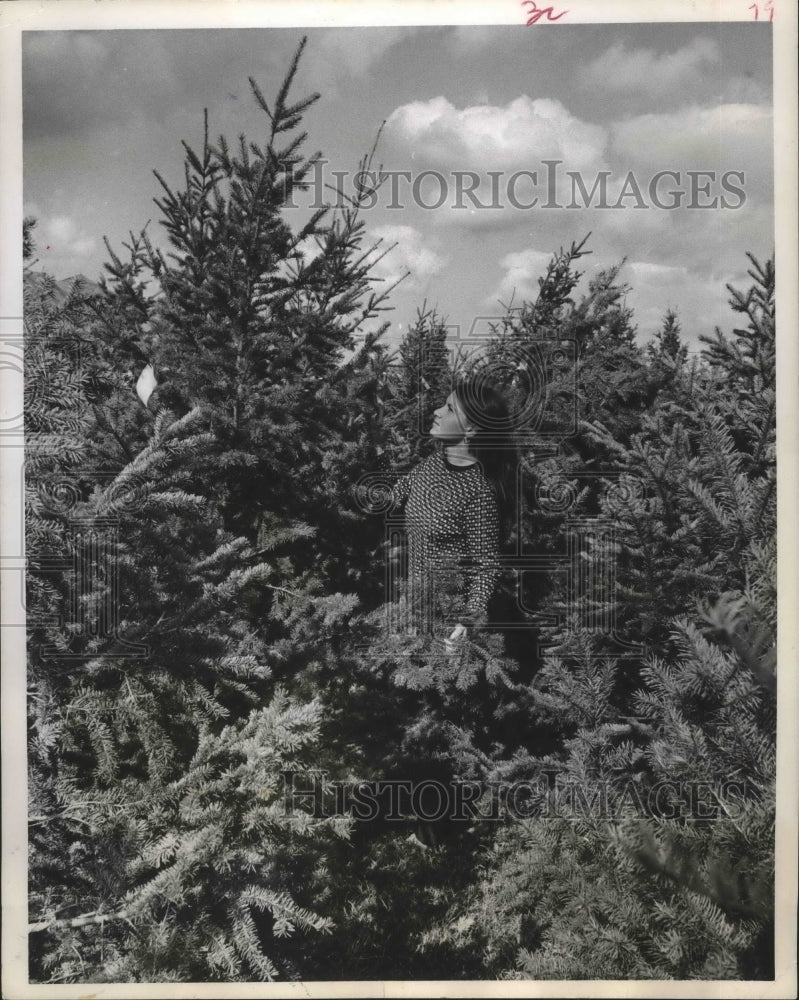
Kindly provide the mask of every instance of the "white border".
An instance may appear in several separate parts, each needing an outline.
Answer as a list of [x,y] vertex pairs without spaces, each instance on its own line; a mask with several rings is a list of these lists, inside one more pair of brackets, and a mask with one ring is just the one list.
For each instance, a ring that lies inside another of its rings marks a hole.
[[[22,560],[20,529],[22,510],[14,484],[19,482],[23,448],[0,445],[0,567],[2,571],[0,648],[2,652],[3,870],[2,994],[9,1000],[94,997],[98,998],[347,997],[489,997],[796,997],[797,855],[799,796],[799,698],[794,666],[799,662],[795,607],[799,588],[799,536],[796,513],[799,485],[798,402],[799,372],[797,289],[799,285],[797,166],[797,10],[795,0],[774,0],[775,199],[776,211],[779,570],[778,583],[780,694],[778,718],[777,921],[776,979],[774,983],[673,981],[365,982],[250,984],[129,984],[28,985],[27,980],[27,912],[24,623],[17,596]],[[20,275],[22,206],[21,99],[21,31],[28,30],[127,28],[218,28],[433,24],[518,24],[523,30],[547,30],[546,19],[527,28],[525,7],[509,0],[387,0],[379,6],[365,0],[342,0],[237,2],[233,0],[179,0],[169,3],[147,0],[61,0],[57,3],[0,0],[0,122],[2,126],[2,183],[0,195],[0,333],[22,336]],[[750,0],[606,0],[566,0],[554,10],[568,9],[568,23],[751,21]],[[21,408],[22,378],[19,372],[0,366],[0,425]]]

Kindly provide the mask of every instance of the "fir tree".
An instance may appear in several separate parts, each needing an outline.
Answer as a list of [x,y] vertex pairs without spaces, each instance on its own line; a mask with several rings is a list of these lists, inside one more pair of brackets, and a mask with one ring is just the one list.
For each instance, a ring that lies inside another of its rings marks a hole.
[[681,337],[682,330],[676,312],[669,308],[665,315],[661,329],[657,331],[654,341],[648,347],[649,354],[653,360],[659,357],[666,359],[676,365],[682,364],[686,361],[688,350]]
[[413,325],[409,328],[400,345],[398,370],[394,378],[394,391],[390,412],[387,416],[387,429],[397,435],[399,447],[395,446],[394,464],[415,464],[426,452],[429,445],[428,433],[434,411],[451,392],[452,374],[447,339],[447,326],[435,309],[428,309],[425,303],[419,310]]
[[73,446],[51,432],[67,406],[73,410],[79,431],[91,410],[85,392],[104,376],[87,355],[76,369],[74,353],[56,347],[76,338],[72,300],[55,310],[36,292],[27,317],[30,342],[27,421],[31,451],[28,467],[29,626],[32,978],[47,981],[274,978],[293,974],[278,941],[294,927],[317,932],[329,925],[295,900],[297,886],[291,875],[298,836],[310,853],[324,849],[324,827],[288,813],[280,797],[282,770],[309,765],[308,751],[318,729],[318,706],[295,706],[269,686],[271,653],[243,615],[239,597],[248,580],[266,573],[264,565],[247,561],[247,543],[226,533],[212,499],[186,488],[197,475],[197,460],[208,437],[195,410],[176,422],[162,413],[145,448],[112,479],[87,463],[89,449],[79,436]]
[[151,406],[165,405],[178,415],[200,406],[213,436],[206,454],[205,476],[213,485],[228,528],[247,537],[257,548],[272,547],[277,536],[292,540],[290,561],[298,572],[315,569],[320,549],[330,554],[322,571],[333,587],[369,587],[362,577],[370,561],[352,562],[354,522],[347,514],[349,487],[374,466],[380,436],[377,419],[378,391],[386,376],[386,356],[378,341],[382,329],[364,334],[361,327],[385,308],[386,291],[377,291],[370,273],[382,250],[365,244],[359,201],[346,202],[333,216],[323,208],[294,230],[290,216],[293,195],[305,186],[319,154],[303,155],[302,115],[319,95],[292,101],[289,96],[304,42],[299,48],[273,105],[268,103],[253,79],[250,88],[267,124],[261,145],[243,137],[233,146],[223,136],[211,143],[207,115],[199,150],[185,143],[184,187],[175,188],[156,172],[164,194],[156,200],[171,249],[166,253],[156,248],[146,232],[129,240],[125,261],[112,251],[106,295],[98,305],[97,336],[111,356],[152,364],[158,384]]
[[[550,560],[517,590],[536,633],[520,631],[525,651],[498,633],[481,636],[452,658],[428,638],[386,628],[397,608],[381,606],[380,520],[359,512],[351,490],[386,457],[412,461],[421,451],[408,408],[439,403],[448,388],[444,323],[422,308],[393,370],[375,335],[361,336],[360,324],[379,313],[357,200],[332,219],[321,213],[295,231],[287,207],[315,161],[302,155],[301,115],[314,99],[288,100],[299,51],[273,104],[250,82],[267,127],[262,143],[210,141],[207,120],[199,151],[187,146],[183,187],[162,183],[159,205],[172,253],[161,252],[147,231],[128,240],[126,260],[114,252],[99,296],[76,287],[62,302],[51,279],[27,275],[26,364],[32,978],[48,982],[308,978],[768,978],[772,973],[776,602],[773,264],[752,263],[750,291],[729,291],[743,327],[706,341],[703,354],[689,363],[672,312],[651,348],[640,349],[619,266],[601,272],[576,296],[585,241],[553,256],[535,299],[509,311],[475,365],[494,365],[517,412],[535,364],[546,391],[545,405],[527,413],[515,544]],[[529,816],[501,810],[502,822],[426,817],[418,807],[359,819],[350,802],[325,814],[285,799],[286,772],[326,774],[324,789],[388,779],[484,782],[483,808],[497,808],[496,782],[527,782]],[[147,365],[159,383],[150,401],[140,401],[134,386]],[[573,345],[553,366],[549,344]]]
[[[244,979],[300,976],[286,934],[329,929],[306,890],[332,839],[346,831],[346,821],[316,823],[287,809],[279,795],[282,771],[318,766],[319,706],[291,702],[274,687],[275,676],[337,655],[332,636],[343,629],[358,599],[335,589],[339,581],[356,588],[370,559],[357,518],[338,502],[374,449],[368,421],[381,375],[381,353],[372,334],[347,358],[360,322],[380,306],[368,289],[371,254],[362,250],[357,205],[324,230],[318,218],[294,235],[279,213],[310,163],[294,156],[302,137],[277,150],[276,137],[296,127],[304,105],[286,102],[296,59],[273,109],[253,90],[270,123],[269,142],[257,153],[244,141],[232,156],[223,141],[198,156],[187,148],[186,190],[161,201],[176,254],[170,263],[145,235],[130,238],[128,262],[112,254],[109,283],[88,303],[78,289],[62,308],[31,284],[28,427],[33,449],[29,466],[32,825],[32,976],[53,981]],[[144,362],[153,365],[160,385],[150,409],[137,400],[133,386]],[[318,237],[320,251],[307,262],[298,245]],[[47,436],[65,426],[74,431],[74,446]]]
[[[537,978],[769,978],[773,973],[773,869],[776,597],[775,566],[774,432],[768,359],[773,338],[773,269],[753,261],[753,287],[746,295],[731,290],[733,308],[748,315],[750,325],[730,342],[718,333],[700,366],[678,368],[628,442],[597,422],[585,429],[624,474],[601,498],[601,515],[617,527],[615,635],[566,620],[552,635],[560,641],[531,685],[517,684],[515,698],[549,742],[549,749],[494,762],[499,776],[553,782],[562,792],[544,799],[549,818],[509,825],[486,858],[486,876],[465,910],[455,908],[440,933],[450,946],[468,952],[480,947],[493,974]],[[589,546],[582,556],[599,576],[603,551]],[[581,595],[582,611],[607,597],[590,589]]]

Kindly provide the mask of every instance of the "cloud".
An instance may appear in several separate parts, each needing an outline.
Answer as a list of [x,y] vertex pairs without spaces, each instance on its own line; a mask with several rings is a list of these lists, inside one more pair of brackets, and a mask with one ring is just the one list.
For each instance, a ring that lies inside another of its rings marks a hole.
[[622,42],[613,45],[582,69],[579,77],[586,88],[622,93],[636,92],[655,95],[667,91],[682,90],[693,83],[700,84],[707,69],[719,63],[721,56],[718,44],[713,40],[700,37],[674,52],[659,54],[652,49],[642,48],[627,50]]
[[768,84],[743,67],[740,73],[731,72],[732,64],[716,40],[700,36],[675,51],[659,53],[651,48],[628,48],[621,42],[612,45],[578,72],[578,79],[584,90],[601,95],[612,95],[615,104],[628,110],[640,108],[642,97],[646,99],[652,109],[668,109],[698,103],[770,103],[771,96]]
[[[773,210],[770,202],[756,202],[750,199],[739,209],[687,209],[668,211],[631,209],[593,213],[585,221],[609,251],[633,260],[647,260],[661,262],[678,262],[691,272],[716,280],[720,280],[746,262],[745,252],[750,251],[761,257],[770,255],[774,243]],[[711,189],[714,195],[721,191],[717,182]],[[682,188],[690,194],[690,183],[683,183]]]
[[[155,43],[147,49],[147,73],[142,75],[142,87],[134,85],[135,96],[125,91],[138,76],[143,64],[144,51],[141,46],[141,33],[58,31],[24,33],[23,39],[23,120],[26,139],[59,137],[75,132],[86,132],[118,116],[120,99],[125,110],[131,109],[134,101],[146,101],[149,88],[155,85],[166,96],[169,89],[159,69],[158,47]],[[121,35],[130,34],[131,44],[127,49]],[[133,72],[129,74],[129,64],[132,60]]]
[[496,308],[497,304],[518,306],[524,301],[534,299],[539,291],[538,280],[545,272],[552,255],[550,252],[543,252],[530,248],[508,253],[500,261],[500,266],[505,272],[492,293],[486,296],[482,304],[486,307]]
[[107,62],[109,53],[108,46],[109,34],[100,32],[60,31],[36,31],[24,34],[23,43],[26,62],[33,66],[53,67],[57,66],[68,70],[71,66],[77,64],[88,70],[98,70]]
[[47,31],[49,32],[24,32],[22,46],[23,68],[23,121],[26,137],[66,135],[75,121],[90,122],[108,105],[107,88],[97,84],[108,76],[109,42],[93,33]]
[[[658,262],[656,247],[649,256],[626,261],[617,280],[630,286],[625,303],[633,309],[633,320],[638,329],[638,340],[643,343],[651,339],[660,327],[667,309],[671,308],[677,311],[684,341],[693,349],[698,349],[700,334],[711,335],[717,325],[723,330],[730,330],[735,320],[729,305],[728,284],[744,289],[748,283],[745,258],[714,261],[715,266],[699,269],[689,259],[679,265]],[[483,299],[482,308],[497,310],[498,304],[519,306],[525,301],[535,300],[539,290],[538,280],[545,272],[552,255],[532,247],[505,254],[500,261],[503,274],[493,292]],[[600,256],[588,258],[585,266],[579,269],[585,272],[575,292],[577,299],[587,291],[589,280],[601,270],[618,264],[621,258],[610,253],[605,245]]]
[[560,158],[579,169],[599,166],[602,160],[607,138],[604,128],[580,121],[558,101],[550,98],[533,99],[522,94],[504,106],[478,105],[457,109],[443,96],[402,105],[392,112],[387,122],[385,137],[400,148],[413,150],[414,157],[444,169],[477,170],[525,168],[546,158]]
[[[547,201],[550,170],[543,160],[557,160],[567,169],[591,173],[604,168],[607,133],[604,128],[579,120],[558,100],[521,95],[502,106],[484,104],[457,108],[444,96],[402,105],[393,111],[386,124],[387,165],[393,169],[410,171],[413,196],[431,211],[434,224],[485,232],[502,230],[530,223],[529,205]],[[439,176],[425,176],[425,171],[437,171]]]
[[40,237],[39,241],[42,245],[46,244],[48,249],[65,256],[85,257],[93,251],[96,243],[95,237],[88,235],[75,220],[67,216],[59,215],[45,220],[39,227]]
[[[505,42],[507,25],[458,25],[452,26],[447,35],[447,42],[454,51],[460,54],[472,54],[491,45],[496,45],[501,32],[502,38]],[[529,36],[526,40],[527,44],[531,41]]]
[[394,283],[408,270],[411,274],[401,284],[402,291],[421,291],[427,286],[431,278],[439,274],[447,264],[447,260],[434,250],[424,244],[422,234],[412,226],[404,225],[384,225],[370,230],[369,235],[374,241],[383,240],[378,253],[382,252],[394,243],[397,244],[382,257],[375,265],[373,273],[387,285]]
[[744,171],[747,189],[770,198],[772,169],[772,112],[770,108],[753,104],[725,104],[710,108],[694,107],[668,113],[640,115],[611,125],[611,145],[614,156],[623,160],[627,168],[642,166],[655,170],[715,170],[720,174],[729,170]]
[[96,251],[99,243],[94,236],[87,233],[75,219],[67,215],[60,214],[46,217],[37,216],[37,224],[33,232],[35,243],[35,255],[44,269],[58,278],[74,275]]
[[262,83],[267,95],[282,79],[300,34],[234,30],[212,31],[164,30],[112,30],[91,32],[79,31],[25,32],[23,38],[23,119],[26,140],[87,134],[112,122],[127,123],[133,114],[163,124],[173,112],[202,113],[202,109],[241,107],[251,111],[255,106],[247,81],[249,74]]
[[262,127],[263,113],[257,108],[247,80],[250,75],[258,82],[267,100],[274,98],[304,32],[309,38],[291,93],[296,100],[321,90],[327,102],[355,80],[360,80],[396,46],[422,29],[410,27],[286,30],[269,29],[53,31],[24,33],[23,42],[23,115],[26,140],[83,136],[112,124],[126,125],[133,117],[172,128],[174,120],[189,121],[209,108],[212,136],[230,113]]
[[415,26],[375,28],[340,28],[320,30],[311,40],[308,46],[313,48],[313,66],[315,78],[321,76],[327,78],[364,76],[371,67],[382,59],[391,48],[411,37],[421,29]]
[[667,309],[674,309],[677,313],[683,339],[694,351],[700,347],[699,335],[711,335],[716,326],[729,330],[733,317],[728,303],[729,293],[726,288],[727,283],[740,283],[740,274],[731,272],[718,276],[709,277],[697,274],[688,266],[672,266],[639,260],[627,263],[621,277],[632,286],[626,301],[634,310],[640,340],[644,342],[650,339],[661,326]]

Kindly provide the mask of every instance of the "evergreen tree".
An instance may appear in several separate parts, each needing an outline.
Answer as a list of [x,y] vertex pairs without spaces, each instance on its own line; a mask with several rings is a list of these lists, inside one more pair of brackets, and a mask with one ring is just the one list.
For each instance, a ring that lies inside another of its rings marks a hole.
[[[301,155],[300,119],[313,99],[289,101],[299,51],[273,105],[250,83],[267,125],[263,143],[210,141],[207,119],[199,152],[187,146],[183,187],[162,181],[161,211],[172,252],[159,251],[145,230],[111,258],[100,295],[77,284],[64,299],[47,276],[26,275],[26,377],[32,978],[39,981],[229,981],[283,978],[768,978],[772,973],[776,594],[774,269],[753,259],[748,292],[729,291],[742,328],[710,338],[690,364],[671,310],[653,345],[640,349],[619,266],[601,272],[577,295],[584,241],[554,255],[533,300],[507,312],[481,356],[468,361],[502,376],[512,412],[525,412],[514,547],[542,558],[517,587],[530,630],[482,635],[452,658],[432,639],[391,629],[397,608],[382,601],[381,518],[365,519],[352,491],[385,462],[415,462],[425,446],[416,431],[450,388],[444,324],[435,310],[421,309],[393,368],[375,333],[362,337],[359,326],[384,308],[372,286],[357,198],[331,219],[321,212],[294,230],[287,208],[316,159]],[[481,784],[477,814],[431,818],[419,800],[365,815],[338,792],[388,780]],[[286,773],[323,774],[322,798],[286,798]],[[502,783],[524,783],[526,816],[503,800]],[[151,398],[135,389],[149,365],[158,384]],[[532,384],[540,389],[540,406],[523,410]],[[33,254],[33,222],[26,219],[25,253]]]
[[[157,202],[171,252],[156,250],[146,232],[130,239],[126,261],[112,252],[106,294],[98,304],[97,334],[110,357],[153,367],[158,384],[151,405],[165,405],[178,415],[200,406],[211,432],[204,475],[215,491],[227,526],[259,547],[273,549],[278,537],[292,542],[282,553],[297,572],[322,569],[331,587],[369,588],[362,576],[371,561],[352,561],[354,531],[360,530],[349,513],[348,490],[374,463],[379,443],[378,390],[386,376],[386,353],[378,343],[381,330],[363,335],[361,326],[384,310],[387,291],[375,291],[371,271],[379,248],[365,246],[359,199],[345,204],[333,215],[321,208],[296,230],[289,224],[292,196],[306,185],[319,153],[303,157],[302,115],[319,95],[292,102],[289,96],[304,42],[299,47],[273,105],[268,104],[254,80],[250,81],[254,98],[266,120],[266,137],[260,145],[242,137],[234,148],[222,136],[212,145],[207,118],[199,151],[185,143],[184,188],[176,190],[156,172],[164,193]],[[326,552],[326,565],[318,566],[319,551]]]
[[36,218],[28,216],[23,219],[23,259],[29,262],[26,266],[30,266],[30,260],[34,252],[34,242],[33,231],[36,225]]
[[681,337],[681,327],[677,317],[677,313],[672,309],[668,309],[665,315],[661,329],[656,333],[655,340],[648,346],[648,352],[653,360],[658,357],[669,360],[675,364],[682,364],[686,361],[688,350]]
[[46,981],[275,978],[296,975],[279,940],[293,929],[323,931],[329,923],[296,900],[298,886],[292,872],[299,854],[322,856],[331,823],[312,824],[287,810],[280,793],[283,771],[309,766],[319,721],[318,705],[298,706],[270,685],[270,662],[276,658],[247,620],[239,598],[248,580],[268,572],[263,564],[248,562],[248,544],[226,532],[212,498],[193,492],[207,438],[196,410],[176,421],[161,413],[146,447],[113,478],[90,466],[84,439],[55,436],[70,416],[79,432],[91,412],[86,393],[109,374],[86,353],[79,368],[66,344],[79,338],[81,309],[73,299],[53,310],[36,288],[28,309],[27,421],[30,447],[27,483],[31,814],[31,976]]
[[414,323],[408,330],[399,347],[399,368],[394,377],[394,392],[387,427],[398,439],[392,458],[395,464],[414,464],[427,453],[429,446],[428,434],[435,409],[440,406],[451,390],[452,373],[447,345],[447,326],[435,309],[428,309],[426,304],[419,309]]
[[[187,148],[186,190],[161,202],[175,251],[170,263],[145,234],[128,242],[129,261],[112,254],[109,282],[89,302],[78,288],[63,307],[55,304],[50,279],[31,283],[26,315],[30,341],[27,419],[31,449],[28,484],[32,811],[32,976],[40,981],[258,979],[301,976],[287,933],[328,929],[308,893],[331,842],[346,831],[345,819],[315,822],[287,807],[280,795],[283,772],[320,766],[319,705],[294,703],[275,687],[275,677],[337,655],[331,637],[343,629],[358,600],[336,589],[339,582],[369,590],[370,556],[357,515],[339,502],[374,449],[368,416],[375,405],[383,355],[371,334],[353,351],[358,325],[379,307],[379,296],[368,293],[371,254],[363,251],[356,205],[324,229],[319,216],[294,235],[279,213],[310,164],[295,155],[302,136],[276,150],[276,137],[295,128],[307,103],[286,103],[296,58],[272,110],[252,85],[270,124],[269,141],[258,153],[243,140],[237,155],[205,143],[200,158]],[[149,410],[137,398],[133,387],[144,362],[153,366],[160,385]],[[321,242],[308,262],[299,246],[313,236]],[[66,427],[74,432],[71,442],[51,434]]]
[[[623,474],[601,497],[600,516],[616,528],[615,633],[566,620],[552,635],[559,642],[530,686],[517,682],[514,700],[550,745],[544,754],[531,739],[525,752],[495,764],[498,776],[541,783],[546,790],[528,820],[504,828],[486,859],[486,875],[438,931],[444,942],[467,953],[481,948],[492,974],[541,978],[770,978],[773,974],[773,871],[776,606],[773,385],[773,267],[752,262],[752,289],[744,295],[731,288],[731,306],[750,320],[731,342],[717,332],[700,365],[677,367],[629,443],[598,421],[585,429]],[[581,556],[595,581],[602,576],[603,546],[589,544]],[[602,586],[581,592],[581,614],[609,599]]]

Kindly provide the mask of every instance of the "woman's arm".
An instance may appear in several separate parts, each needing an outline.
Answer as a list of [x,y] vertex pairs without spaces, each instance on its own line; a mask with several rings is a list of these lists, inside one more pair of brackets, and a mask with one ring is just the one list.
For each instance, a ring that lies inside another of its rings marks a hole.
[[467,605],[470,624],[481,624],[487,620],[488,603],[495,589],[500,574],[499,557],[499,530],[500,524],[498,504],[492,488],[486,486],[467,508],[465,520],[466,537],[469,556]]
[[391,511],[396,512],[402,509],[407,501],[410,491],[412,471],[399,477],[393,485],[391,489]]
[[362,477],[352,488],[352,496],[362,512],[369,514],[394,514],[402,510],[409,496],[411,480],[414,470],[401,476],[387,471],[372,472]]

